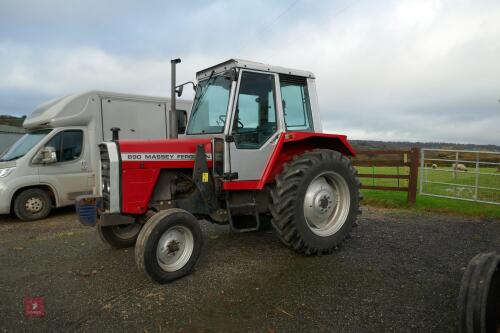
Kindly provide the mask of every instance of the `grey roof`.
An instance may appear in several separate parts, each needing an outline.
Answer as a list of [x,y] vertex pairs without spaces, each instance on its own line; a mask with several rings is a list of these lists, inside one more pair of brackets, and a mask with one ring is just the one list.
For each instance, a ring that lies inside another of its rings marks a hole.
[[25,133],[25,130],[21,127],[12,126],[8,125],[4,125],[0,124],[0,133],[17,133],[21,134]]
[[[27,129],[46,127],[77,126],[86,126],[93,117],[95,117],[93,108],[87,108],[87,104],[93,97],[141,100],[150,101],[154,101],[160,103],[166,103],[170,101],[170,97],[161,97],[122,93],[94,90],[81,92],[48,101],[38,106],[26,119],[22,125]],[[182,99],[177,99],[178,102],[186,102],[191,103],[191,101]]]
[[230,59],[226,61],[216,65],[197,72],[196,75],[197,79],[202,79],[209,76],[213,71],[216,73],[220,73],[232,68],[244,68],[270,72],[274,73],[285,74],[289,74],[304,77],[311,78],[315,77],[313,73],[309,71],[303,70],[292,69],[279,66],[275,66],[262,63],[239,59]]

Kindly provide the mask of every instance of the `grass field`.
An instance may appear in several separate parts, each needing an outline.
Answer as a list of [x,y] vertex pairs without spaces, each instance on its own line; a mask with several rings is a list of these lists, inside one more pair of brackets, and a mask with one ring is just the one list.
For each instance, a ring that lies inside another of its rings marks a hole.
[[[416,204],[410,209],[440,212],[486,218],[500,218],[500,205],[488,204],[428,196],[418,194]],[[445,184],[423,184],[426,192],[443,195],[456,196],[472,199],[475,195],[475,190],[471,186],[475,185],[476,175],[471,172],[455,172],[450,168],[441,168],[437,170],[426,170],[428,173],[426,179],[437,182],[458,184],[458,187]],[[364,197],[363,204],[391,208],[407,208],[407,192],[368,190],[362,190]],[[500,173],[497,173],[495,168],[481,168],[479,180],[479,186],[493,188],[491,189],[480,189],[478,193],[479,199],[500,202]],[[357,167],[360,174],[408,174],[410,168],[404,167]],[[368,185],[408,187],[408,181],[404,179],[399,179],[399,185],[397,179],[386,179],[360,178],[362,184]]]

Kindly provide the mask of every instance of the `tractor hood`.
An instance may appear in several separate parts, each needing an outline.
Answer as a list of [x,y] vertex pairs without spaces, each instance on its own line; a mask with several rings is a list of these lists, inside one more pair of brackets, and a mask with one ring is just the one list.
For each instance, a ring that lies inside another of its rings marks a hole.
[[199,145],[203,145],[208,160],[211,160],[211,138],[183,138],[181,139],[155,140],[122,140],[118,141],[121,159],[125,168],[144,168],[145,163],[148,165],[153,162],[157,168],[160,162],[162,168],[175,167],[180,162],[187,162],[190,164],[194,163],[196,148]]

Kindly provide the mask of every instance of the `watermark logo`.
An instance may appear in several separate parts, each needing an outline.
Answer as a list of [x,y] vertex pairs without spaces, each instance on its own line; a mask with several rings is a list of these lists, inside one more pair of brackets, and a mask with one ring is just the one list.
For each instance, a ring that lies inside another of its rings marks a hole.
[[25,297],[24,300],[24,315],[27,317],[44,317],[45,315],[44,302],[44,297]]

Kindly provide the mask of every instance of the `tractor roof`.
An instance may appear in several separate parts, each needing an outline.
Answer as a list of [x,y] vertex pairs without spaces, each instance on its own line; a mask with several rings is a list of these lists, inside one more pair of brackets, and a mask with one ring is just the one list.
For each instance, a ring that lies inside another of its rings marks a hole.
[[309,71],[299,70],[277,66],[274,66],[262,63],[250,61],[239,59],[231,59],[216,65],[197,72],[196,75],[197,79],[200,80],[211,75],[213,70],[215,74],[226,71],[233,68],[241,68],[257,70],[261,71],[265,71],[273,73],[294,75],[309,78],[314,78],[314,74]]

